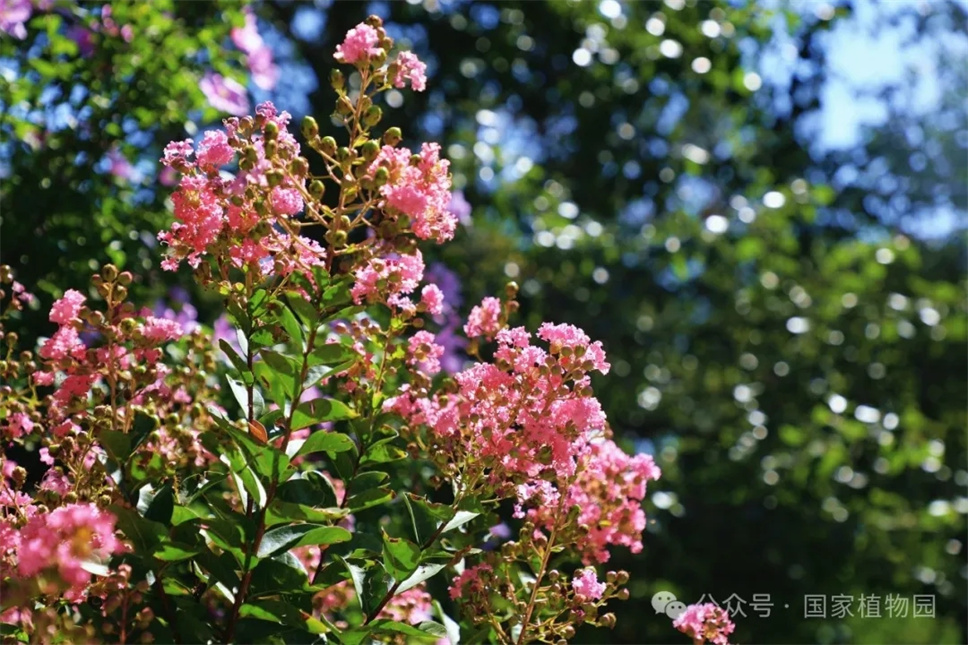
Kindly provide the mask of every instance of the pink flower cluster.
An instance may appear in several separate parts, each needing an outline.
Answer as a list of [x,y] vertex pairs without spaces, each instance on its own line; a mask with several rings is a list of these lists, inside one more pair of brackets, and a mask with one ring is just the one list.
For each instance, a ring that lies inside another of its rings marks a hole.
[[404,88],[407,80],[409,80],[414,91],[424,91],[426,87],[426,64],[420,61],[416,55],[411,52],[405,51],[398,54],[396,62],[396,72],[393,81],[394,86],[398,88]]
[[436,374],[441,370],[440,359],[444,352],[445,348],[435,342],[435,334],[424,330],[416,332],[410,339],[408,344],[407,363],[429,376]]
[[[566,510],[576,506],[579,508],[578,525],[588,532],[578,535],[577,543],[586,564],[606,562],[610,557],[606,547],[610,545],[626,545],[634,554],[642,551],[641,535],[646,525],[646,517],[640,505],[645,496],[647,481],[657,480],[662,474],[650,455],[641,454],[631,457],[610,439],[596,438],[589,442],[576,481],[567,488],[564,501]],[[559,521],[555,508],[548,506],[550,496],[546,490],[530,490],[522,487],[519,491],[519,499],[527,499],[537,493],[530,501],[533,506],[526,514],[537,526],[549,528]]]
[[572,581],[572,586],[576,597],[583,601],[590,601],[597,600],[601,598],[606,588],[605,583],[598,582],[596,571],[592,568],[585,568],[576,574]]
[[689,605],[684,612],[674,620],[673,626],[697,642],[710,642],[716,645],[728,645],[728,635],[734,631],[735,627],[725,610],[712,603]]
[[245,26],[241,28],[232,28],[231,35],[233,42],[246,56],[246,64],[256,85],[265,90],[270,90],[274,88],[279,78],[279,69],[274,63],[271,49],[267,46],[258,31],[257,19],[251,7],[245,7]]
[[115,517],[109,513],[99,509],[92,504],[71,504],[46,513],[34,513],[19,531],[7,524],[6,528],[0,527],[0,532],[6,549],[11,549],[16,553],[17,575],[23,579],[37,576],[48,570],[56,570],[60,579],[68,588],[65,597],[75,601],[81,599],[92,575],[85,569],[85,564],[94,561],[103,562],[122,549],[122,544],[114,535]]
[[366,62],[369,58],[377,56],[384,51],[380,45],[380,35],[374,27],[364,23],[360,23],[346,34],[343,43],[337,45],[334,57],[337,61],[352,64],[362,61]]
[[381,612],[380,617],[415,625],[432,619],[432,597],[421,585],[407,590],[401,593],[394,595]]
[[414,155],[409,149],[384,146],[370,166],[368,173],[371,178],[380,167],[388,171],[389,180],[380,189],[382,200],[380,206],[393,214],[399,213],[409,217],[414,234],[421,239],[431,239],[439,243],[452,239],[456,229],[457,218],[448,208],[451,198],[450,188],[449,161],[440,158],[440,145],[435,143],[423,143],[419,154]]
[[[172,250],[162,265],[165,270],[175,270],[183,259],[196,268],[204,255],[209,254],[238,266],[247,265],[261,268],[264,273],[274,268],[285,276],[294,271],[307,272],[325,261],[325,252],[316,241],[299,235],[284,232],[286,220],[304,209],[303,190],[289,170],[294,161],[301,160],[299,144],[287,129],[291,116],[286,112],[278,113],[270,102],[259,105],[255,118],[225,120],[225,131],[208,131],[196,148],[192,140],[173,142],[166,147],[162,162],[183,174],[173,198],[175,222],[157,237]],[[227,177],[223,167],[234,160],[238,151],[243,153],[239,174]],[[270,182],[268,176],[273,173],[282,180]],[[273,130],[272,137],[266,134],[270,123]],[[274,155],[267,157],[270,142]]]
[[[140,389],[132,394],[131,403],[140,404],[146,396],[157,394],[167,396],[173,395],[164,388],[164,380],[170,371],[161,362],[162,352],[159,346],[182,337],[183,331],[178,322],[153,316],[147,308],[136,316],[131,313],[121,313],[116,320],[106,323],[99,333],[111,339],[110,343],[101,347],[91,348],[84,343],[79,333],[85,328],[81,316],[86,297],[76,290],[69,290],[52,305],[49,318],[58,325],[58,330],[40,347],[39,354],[45,361],[42,369],[33,373],[31,377],[35,385],[46,386],[58,385],[51,398],[48,413],[52,434],[62,436],[78,429],[76,420],[85,415],[83,411],[76,415],[71,412],[76,402],[86,400],[97,383],[111,374],[141,366],[146,368]],[[29,432],[33,430],[34,423],[21,421],[16,428],[9,423],[6,432]]]
[[500,319],[502,311],[500,299],[493,297],[485,297],[479,305],[473,307],[464,326],[464,332],[470,338],[483,336],[489,340],[494,338],[502,326]]
[[[424,267],[423,256],[418,249],[413,255],[405,255],[381,257],[379,252],[367,262],[358,268],[354,272],[355,283],[351,289],[351,294],[356,304],[384,302],[392,307],[412,313],[416,311],[416,305],[406,296],[416,289],[423,277]],[[434,296],[430,295],[431,303]]]
[[530,344],[531,335],[521,328],[498,331],[494,363],[478,363],[454,376],[458,386],[457,394],[422,397],[409,390],[386,402],[386,407],[402,415],[412,427],[427,426],[433,438],[449,458],[445,467],[461,470],[462,481],[477,481],[487,486],[488,491],[503,495],[513,494],[515,482],[540,488],[564,481],[575,473],[577,458],[586,448],[588,432],[605,427],[605,416],[597,400],[585,393],[589,388],[589,378],[582,364],[567,368],[560,355]]
[[493,570],[491,566],[487,564],[480,564],[466,569],[454,579],[449,589],[449,594],[452,600],[466,597],[465,593],[469,596],[479,595],[487,593],[489,588],[489,581]]

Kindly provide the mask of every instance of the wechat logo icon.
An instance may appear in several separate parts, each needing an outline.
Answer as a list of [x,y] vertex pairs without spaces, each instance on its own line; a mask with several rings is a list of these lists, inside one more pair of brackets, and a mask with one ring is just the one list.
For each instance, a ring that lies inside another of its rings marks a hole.
[[657,614],[665,614],[674,620],[686,611],[686,605],[677,599],[673,593],[666,591],[660,591],[653,595],[651,603],[653,608]]

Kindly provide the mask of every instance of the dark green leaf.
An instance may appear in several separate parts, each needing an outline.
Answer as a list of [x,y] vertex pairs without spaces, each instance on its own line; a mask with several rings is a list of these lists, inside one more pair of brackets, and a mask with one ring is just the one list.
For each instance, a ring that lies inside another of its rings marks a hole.
[[347,541],[351,540],[352,534],[344,528],[335,526],[322,526],[314,524],[297,524],[293,525],[278,527],[267,532],[260,544],[257,554],[261,559],[282,551],[287,551],[298,546],[311,545],[324,545]]
[[357,415],[345,404],[339,400],[328,398],[318,398],[313,400],[300,403],[296,408],[292,422],[291,430],[297,430],[324,422],[341,420],[353,418]]

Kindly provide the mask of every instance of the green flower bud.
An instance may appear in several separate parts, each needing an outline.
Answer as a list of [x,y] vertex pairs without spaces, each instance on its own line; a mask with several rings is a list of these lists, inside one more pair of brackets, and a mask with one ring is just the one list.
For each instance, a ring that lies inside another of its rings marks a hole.
[[361,148],[361,155],[364,160],[368,162],[372,161],[379,153],[380,148],[379,143],[375,140],[366,141]]
[[363,118],[364,125],[371,127],[379,123],[382,118],[382,111],[380,107],[372,104],[365,112]]
[[273,141],[277,138],[279,131],[278,125],[274,121],[270,121],[265,124],[264,131],[265,139],[268,141]]
[[277,169],[273,169],[266,173],[266,178],[268,183],[270,187],[277,187],[284,181],[285,177],[282,171]]
[[386,145],[395,146],[402,140],[402,133],[399,127],[391,127],[383,134],[383,140]]
[[309,186],[309,191],[312,197],[317,200],[321,200],[325,193],[325,185],[322,181],[318,180],[314,180]]
[[319,126],[315,119],[311,116],[307,116],[303,118],[302,129],[302,133],[307,140],[311,140],[317,136],[319,132]]
[[339,91],[343,89],[345,85],[345,78],[341,71],[337,69],[333,69],[330,74],[330,83],[334,90]]
[[337,143],[332,136],[325,136],[321,141],[321,151],[325,154],[330,156],[334,155],[337,149]]

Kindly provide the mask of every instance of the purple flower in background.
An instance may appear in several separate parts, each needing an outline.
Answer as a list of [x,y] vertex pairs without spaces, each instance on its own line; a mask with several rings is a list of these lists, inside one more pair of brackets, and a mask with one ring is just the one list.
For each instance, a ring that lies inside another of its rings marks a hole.
[[266,45],[258,31],[256,17],[250,8],[246,6],[245,13],[245,26],[241,28],[232,28],[231,36],[234,43],[240,50],[246,54],[246,63],[252,75],[253,80],[261,89],[270,90],[274,88],[279,78],[279,69],[274,63],[271,49]]
[[462,191],[458,190],[451,193],[451,200],[448,206],[448,210],[456,216],[462,225],[468,226],[472,225],[471,215],[472,209],[471,205],[466,199]]
[[190,333],[199,327],[197,320],[197,309],[190,303],[187,292],[178,286],[169,291],[169,295],[170,299],[179,305],[177,310],[166,306],[162,300],[158,300],[153,309],[154,314],[158,317],[174,321],[180,324],[185,333]]
[[220,111],[236,116],[245,116],[249,111],[249,103],[245,88],[237,82],[214,72],[208,72],[202,79],[199,85],[212,107]]
[[[238,343],[236,331],[230,322],[227,315],[223,314],[213,323],[213,344],[217,346],[220,340],[224,340],[240,354],[242,354],[241,348]],[[226,356],[225,361],[229,360]]]
[[429,266],[425,273],[425,279],[428,283],[435,284],[441,291],[444,297],[444,314],[454,311],[462,304],[461,289],[461,283],[457,274],[441,263],[435,262]]
[[27,36],[24,24],[30,18],[32,11],[32,5],[30,0],[0,0],[0,31],[7,33],[16,38],[22,40]]
[[77,25],[73,25],[67,31],[67,37],[75,41],[78,46],[80,55],[85,58],[92,56],[94,52],[94,48],[93,35],[91,31],[85,27]]
[[108,152],[107,157],[109,163],[108,172],[118,178],[128,181],[135,179],[136,173],[134,168],[125,156],[115,147]]
[[450,374],[455,374],[459,372],[463,369],[465,361],[465,355],[463,351],[467,344],[467,340],[461,336],[458,336],[455,332],[459,324],[459,321],[455,315],[451,325],[443,328],[436,334],[436,343],[444,347],[444,352],[440,358],[441,369]]

